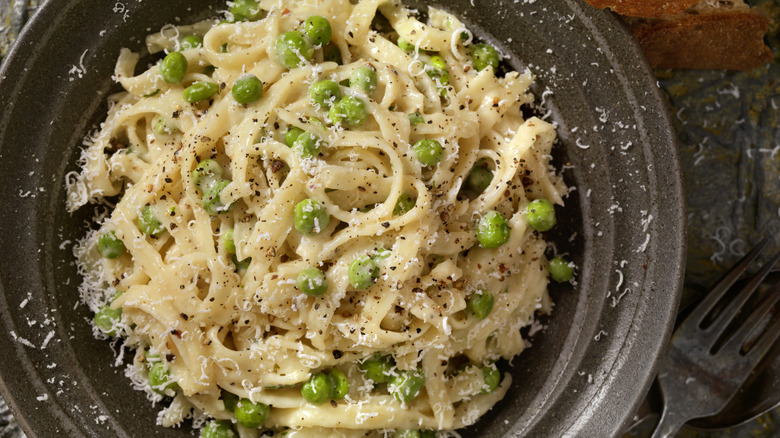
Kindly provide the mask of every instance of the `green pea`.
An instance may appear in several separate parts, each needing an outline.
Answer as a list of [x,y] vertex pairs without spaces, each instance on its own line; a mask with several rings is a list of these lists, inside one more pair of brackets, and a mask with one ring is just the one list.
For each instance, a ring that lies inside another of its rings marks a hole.
[[169,124],[167,119],[159,114],[153,118],[152,123],[152,128],[155,133],[161,136],[173,135],[181,131],[177,128]]
[[118,324],[121,320],[122,308],[114,309],[107,305],[99,310],[94,316],[93,321],[100,331],[110,337],[116,337],[119,333],[119,329]]
[[401,215],[405,214],[410,211],[415,207],[416,203],[416,199],[411,196],[407,194],[401,194],[398,199],[393,212],[394,215]]
[[225,205],[221,200],[221,193],[230,182],[229,180],[224,180],[224,179],[217,182],[208,192],[204,193],[201,201],[204,208],[209,214],[215,216],[226,212],[230,210],[233,204]]
[[351,127],[357,127],[363,124],[367,120],[368,113],[364,102],[359,98],[351,96],[347,96],[331,107],[329,113],[329,117],[332,123],[337,124],[345,124]]
[[277,39],[275,45],[275,53],[280,62],[286,67],[290,69],[295,68],[311,60],[313,56],[314,50],[310,44],[306,41],[301,33],[296,31],[291,31],[281,34]]
[[477,193],[482,193],[491,184],[493,177],[493,172],[485,167],[477,165],[472,169],[467,178],[467,183],[470,189]]
[[441,70],[435,69],[433,70],[429,70],[425,72],[433,79],[437,81],[437,85],[441,86],[445,86],[450,84],[450,76],[448,70]]
[[477,233],[477,238],[481,247],[488,249],[496,248],[506,243],[510,237],[511,229],[505,217],[500,213],[496,211],[490,211],[479,221]]
[[375,252],[371,258],[378,266],[383,264],[392,255],[392,251],[388,249],[384,248],[380,248]]
[[183,96],[186,101],[190,103],[197,103],[209,99],[219,91],[219,87],[216,83],[210,82],[198,81],[186,88],[183,92]]
[[432,166],[440,162],[444,154],[444,150],[441,144],[436,139],[424,139],[416,142],[412,148],[413,151],[418,162],[422,165],[427,167]]
[[146,234],[153,237],[157,237],[165,231],[165,228],[157,217],[152,205],[147,205],[142,209],[138,219],[138,226],[141,231]]
[[255,75],[249,74],[245,74],[237,79],[232,88],[231,93],[236,102],[246,105],[254,102],[260,99],[262,95],[262,82]]
[[158,362],[151,367],[148,373],[148,379],[151,389],[161,395],[168,396],[172,396],[176,391],[178,387],[177,383],[170,376],[169,371],[164,363]]
[[229,10],[235,21],[256,21],[263,18],[266,12],[261,9],[257,0],[235,0]]
[[410,113],[408,116],[410,122],[412,126],[415,126],[419,124],[425,123],[425,121],[421,114],[418,112],[414,112],[416,113]]
[[474,67],[477,71],[481,71],[489,66],[493,67],[494,72],[496,71],[499,65],[499,56],[495,48],[488,44],[473,44],[470,49],[472,62]]
[[349,282],[355,289],[362,290],[368,289],[370,287],[375,283],[379,275],[379,268],[373,260],[367,256],[363,255],[356,258],[350,265],[348,269],[348,278]]
[[450,84],[450,76],[445,61],[439,56],[433,56],[430,60],[433,69],[428,69],[426,72],[430,77],[436,81],[439,91],[443,97],[446,93],[446,86]]
[[366,360],[359,364],[359,368],[363,371],[365,377],[371,380],[375,383],[384,383],[388,381],[395,364],[393,360],[390,356],[383,356],[377,353],[371,358]]
[[304,22],[303,29],[307,36],[312,40],[313,44],[320,46],[324,45],[330,42],[332,37],[332,30],[329,22],[325,17],[315,15],[310,17]]
[[236,254],[236,248],[233,235],[234,231],[232,228],[226,229],[222,237],[222,242],[226,252],[232,254]]
[[122,240],[117,238],[114,231],[108,231],[110,232],[103,233],[99,236],[97,246],[102,257],[110,259],[115,259],[125,253],[126,248]]
[[321,202],[311,199],[307,199],[298,203],[295,207],[294,226],[299,232],[305,235],[315,235],[321,233],[327,226],[330,219],[329,215],[324,206]]
[[313,404],[321,404],[326,402],[331,399],[331,394],[333,390],[333,384],[330,377],[324,373],[317,373],[310,378],[301,388],[301,393],[304,399]]
[[212,420],[201,429],[200,438],[237,438],[238,436],[233,429],[231,423],[228,421],[222,420],[220,421]]
[[293,126],[289,128],[285,134],[285,144],[289,147],[293,147],[294,142],[299,136],[305,132],[303,129]]
[[430,58],[430,62],[433,67],[438,70],[447,70],[447,66],[445,61],[444,60],[441,56],[433,56]]
[[319,136],[310,132],[305,131],[299,135],[292,145],[292,149],[296,150],[301,157],[305,159],[310,158],[315,158],[321,153],[323,142]]
[[236,267],[236,271],[245,271],[249,266],[252,260],[250,256],[240,261],[238,260],[236,255],[234,253],[231,257],[231,261],[233,262]]
[[495,299],[491,292],[481,290],[471,294],[467,301],[467,308],[479,319],[485,319],[490,313],[494,305]]
[[554,207],[552,203],[545,199],[537,199],[528,204],[526,217],[531,228],[537,231],[549,231],[556,223],[556,217]]
[[232,412],[234,411],[237,404],[239,400],[238,396],[230,392],[223,389],[221,392],[221,398],[225,407],[225,410]]
[[415,45],[404,39],[399,37],[398,40],[398,45],[403,51],[407,52],[411,52],[415,51],[416,47]]
[[323,108],[329,108],[334,104],[341,99],[341,92],[338,84],[330,80],[321,80],[311,86],[309,92],[310,100],[312,104]]
[[362,66],[354,70],[351,75],[349,83],[351,88],[357,89],[362,91],[369,95],[376,89],[378,80],[376,71],[373,67],[366,65],[367,66]]
[[270,411],[269,406],[262,403],[254,403],[247,399],[242,399],[235,405],[234,415],[238,423],[242,426],[251,429],[257,428],[264,423]]
[[175,84],[181,82],[186,73],[188,66],[187,58],[181,52],[170,52],[163,60],[159,67],[159,71],[162,78],[168,83]]
[[214,159],[207,159],[202,161],[201,161],[191,173],[192,183],[203,192],[206,193],[213,189],[221,179],[223,172],[222,168]]
[[341,50],[336,44],[327,44],[323,49],[323,56],[325,61],[338,63],[336,64],[340,65],[344,64],[343,63],[343,59],[342,55]]
[[416,398],[420,393],[425,384],[426,379],[422,371],[418,369],[408,371],[398,371],[390,377],[388,384],[388,390],[399,402],[406,403],[410,402]]
[[155,363],[160,361],[159,353],[153,351],[151,347],[149,347],[144,350],[145,359],[147,366],[151,366],[151,364]]
[[393,438],[436,438],[436,432],[429,430],[424,431],[412,429],[397,429],[394,433]]
[[317,126],[320,130],[327,131],[327,126],[319,119],[315,117],[305,117],[306,123]]
[[331,379],[333,385],[332,389],[331,398],[334,400],[340,400],[344,398],[348,393],[350,388],[349,382],[345,374],[339,369],[334,368],[329,371],[328,375]]
[[314,267],[310,267],[301,271],[297,277],[297,285],[299,289],[307,295],[316,297],[325,294],[328,289],[327,279],[324,273],[320,270]]
[[574,275],[574,268],[568,260],[560,256],[556,256],[548,262],[548,270],[552,279],[558,282],[567,282],[571,281]]
[[200,36],[196,35],[187,35],[181,39],[180,44],[180,49],[183,50],[194,48],[203,47],[203,40]]
[[498,386],[500,382],[501,378],[501,374],[495,364],[491,364],[482,368],[482,374],[484,381],[485,385],[480,394],[487,394],[494,391]]

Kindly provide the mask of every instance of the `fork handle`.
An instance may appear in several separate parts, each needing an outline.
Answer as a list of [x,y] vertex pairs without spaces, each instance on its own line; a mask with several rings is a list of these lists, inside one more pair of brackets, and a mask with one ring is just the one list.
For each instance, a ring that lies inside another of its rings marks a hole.
[[680,428],[687,422],[689,418],[674,413],[665,407],[663,413],[659,422],[655,429],[651,438],[666,438],[673,437]]

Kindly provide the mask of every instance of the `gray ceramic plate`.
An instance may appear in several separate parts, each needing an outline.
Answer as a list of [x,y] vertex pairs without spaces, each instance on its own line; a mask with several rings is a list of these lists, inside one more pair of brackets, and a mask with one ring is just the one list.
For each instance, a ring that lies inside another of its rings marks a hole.
[[[677,306],[685,255],[684,199],[672,130],[656,83],[631,37],[614,17],[592,9],[578,0],[538,1],[465,0],[437,3],[463,17],[473,29],[502,48],[515,68],[530,67],[537,75],[536,92],[549,119],[557,123],[561,142],[556,158],[570,184],[576,186],[553,237],[561,251],[569,251],[579,267],[577,288],[555,285],[551,292],[557,304],[553,315],[543,321],[547,328],[533,337],[533,347],[513,362],[514,384],[508,396],[465,436],[614,436],[626,423],[652,380],[657,357],[666,343]],[[166,24],[214,15],[217,3],[204,0],[152,2],[107,2],[103,0],[49,0],[28,25],[0,70],[0,176],[2,221],[0,267],[0,387],[29,437],[74,436],[187,436],[187,429],[170,430],[154,426],[156,412],[113,364],[115,356],[108,344],[92,339],[86,306],[76,306],[79,279],[73,263],[72,244],[83,234],[91,213],[87,208],[70,217],[64,210],[64,179],[74,169],[82,137],[104,117],[106,95],[117,88],[109,79],[121,46],[141,50],[144,35]]]

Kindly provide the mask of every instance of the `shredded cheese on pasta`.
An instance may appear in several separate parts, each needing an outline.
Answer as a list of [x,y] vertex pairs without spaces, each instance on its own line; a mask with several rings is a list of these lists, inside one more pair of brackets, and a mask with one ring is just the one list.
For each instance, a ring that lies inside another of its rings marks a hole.
[[[83,295],[94,311],[107,304],[121,310],[124,344],[135,348],[133,385],[142,387],[150,362],[163,361],[178,387],[173,403],[161,414],[160,423],[170,427],[189,417],[233,420],[222,399],[225,392],[270,406],[264,429],[290,429],[291,437],[324,436],[364,437],[398,428],[450,431],[472,424],[504,396],[512,380],[507,372],[496,389],[486,394],[479,367],[520,354],[526,344],[519,331],[552,306],[547,292],[546,241],[527,225],[526,205],[539,197],[561,205],[565,187],[548,163],[555,134],[551,125],[537,118],[524,119],[520,107],[533,101],[530,71],[497,77],[491,67],[477,72],[468,58],[471,35],[453,15],[432,8],[424,24],[399,3],[387,0],[310,0],[306,1],[262,0],[259,5],[268,13],[262,20],[219,24],[213,21],[165,29],[146,38],[149,52],[181,50],[190,67],[179,85],[163,81],[157,64],[135,76],[139,56],[123,48],[114,75],[125,91],[109,97],[109,115],[81,157],[82,173],[69,179],[69,210],[94,202],[117,202],[77,250],[85,280]],[[323,78],[339,83],[366,64],[376,70],[379,86],[371,93],[340,85],[341,94],[364,100],[369,116],[358,128],[331,123],[327,111],[309,101],[309,87]],[[302,66],[287,70],[273,52],[279,34],[296,29],[312,14],[328,18],[344,65],[324,61],[321,48]],[[359,366],[376,353],[394,358],[394,372],[422,369],[426,385],[414,400],[402,404],[382,386],[372,385]],[[346,373],[351,388],[343,400],[317,405],[303,399],[300,386],[317,372],[336,368]],[[213,216],[202,206],[202,195],[191,172],[205,159],[218,161],[229,181],[219,198],[230,210]],[[496,249],[481,249],[475,232],[480,218],[494,209],[506,217],[511,230],[509,241]],[[320,234],[304,235],[294,228],[295,205],[308,198],[321,202],[330,218]],[[353,260],[387,250],[374,285],[360,291],[350,284],[348,270]],[[284,133],[293,126],[321,137],[322,153],[306,159],[284,143]],[[253,74],[263,82],[263,98],[246,106],[231,98],[232,84],[245,74]],[[322,296],[307,296],[296,285],[297,274],[312,265],[325,273],[329,290]],[[416,159],[411,147],[420,139],[437,139],[445,150],[439,164],[425,168]],[[182,90],[198,80],[219,83],[219,91],[206,102],[192,104],[184,100]],[[490,315],[480,320],[467,310],[468,297],[479,291],[491,291],[496,299]],[[98,235],[111,230],[127,249],[116,259],[101,258],[97,248]],[[484,192],[469,192],[466,182],[471,169],[484,162],[494,175]],[[430,51],[444,59],[450,80],[446,85],[426,73]],[[158,218],[164,231],[154,238],[141,231],[137,221],[146,207]],[[189,33],[203,36],[203,47],[181,49],[178,38]],[[381,13],[393,31],[377,32],[371,22]],[[400,213],[394,209],[403,196],[414,198],[414,207]],[[396,33],[417,48],[409,54],[395,44]],[[241,437],[257,436],[264,431],[238,427]],[[228,231],[233,233],[235,255],[223,240]],[[160,116],[168,124],[164,133],[152,128]],[[420,113],[424,123],[410,123],[411,113]],[[464,370],[452,370],[455,363],[473,364]],[[163,398],[147,388],[151,398]]]

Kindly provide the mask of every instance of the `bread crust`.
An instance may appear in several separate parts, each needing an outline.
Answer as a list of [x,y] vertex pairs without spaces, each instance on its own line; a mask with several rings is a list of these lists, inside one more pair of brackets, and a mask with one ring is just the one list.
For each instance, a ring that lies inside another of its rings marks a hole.
[[658,18],[667,15],[672,15],[680,13],[700,0],[585,0],[595,7],[602,9],[608,8],[621,15],[637,17],[647,17]]
[[627,23],[643,50],[652,67],[659,68],[723,69],[734,70],[750,70],[774,59],[773,53],[765,44],[763,39],[769,26],[769,19],[753,10],[715,12],[699,15],[683,14],[678,17],[663,19],[644,19],[626,18]]

